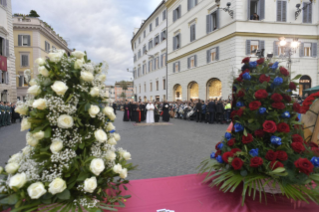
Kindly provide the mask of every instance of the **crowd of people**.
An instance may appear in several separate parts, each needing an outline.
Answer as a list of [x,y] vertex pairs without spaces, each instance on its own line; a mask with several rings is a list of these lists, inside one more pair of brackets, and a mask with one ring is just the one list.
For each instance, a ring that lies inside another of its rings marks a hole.
[[19,114],[15,112],[15,106],[17,105],[13,104],[14,103],[0,101],[0,127],[4,127],[13,124],[11,123],[15,123],[17,119],[19,119],[21,123],[21,119]]

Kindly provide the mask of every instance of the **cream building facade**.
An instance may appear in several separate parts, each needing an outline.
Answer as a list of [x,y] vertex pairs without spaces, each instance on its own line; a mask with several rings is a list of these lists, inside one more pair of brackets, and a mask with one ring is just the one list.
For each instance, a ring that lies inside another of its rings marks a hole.
[[11,0],[0,0],[0,101],[16,102],[17,97],[16,86],[16,82],[15,77],[16,79],[15,65],[14,42],[13,34],[12,15],[12,9]]
[[14,45],[14,50],[16,57],[16,83],[17,93],[18,99],[24,99],[29,85],[25,82],[23,74],[24,70],[30,69],[32,78],[36,77],[38,73],[38,67],[36,63],[33,62],[39,57],[46,59],[48,54],[53,50],[57,49],[61,49],[65,50],[68,55],[72,51],[69,49],[66,41],[61,37],[49,26],[44,22],[38,18],[33,17],[29,17],[15,16],[13,17]]
[[164,0],[147,19],[143,22],[140,28],[135,29],[131,43],[134,56],[134,93],[137,101],[149,101],[159,100],[161,101],[167,98],[167,68],[166,64],[167,60],[167,12]]
[[[231,82],[234,76],[238,76],[238,71],[241,67],[241,60],[248,56],[254,60],[258,59],[254,51],[264,49],[265,55],[272,53],[277,60],[283,51],[278,42],[280,37],[284,36],[289,43],[297,37],[300,42],[300,46],[293,55],[292,77],[299,74],[303,75],[300,81],[301,85],[298,95],[303,89],[319,85],[317,49],[318,51],[318,40],[319,2],[315,2],[305,10],[295,19],[296,4],[301,4],[301,8],[311,1],[289,0],[276,0],[272,1],[260,0],[228,0],[231,4],[230,8],[233,12],[233,18],[226,12],[218,8],[214,0],[168,0],[166,3],[168,19],[168,42],[167,46],[168,56],[168,101],[178,100],[201,99],[228,98],[231,93]],[[250,20],[255,13],[259,16],[259,20]],[[220,7],[226,8],[226,1],[221,1]],[[286,60],[280,59],[282,66],[286,66]]]

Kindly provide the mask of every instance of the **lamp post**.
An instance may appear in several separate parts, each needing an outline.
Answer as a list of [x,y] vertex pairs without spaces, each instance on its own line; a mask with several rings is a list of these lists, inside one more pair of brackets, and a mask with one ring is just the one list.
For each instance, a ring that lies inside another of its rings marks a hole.
[[136,102],[136,97],[134,83],[136,68],[132,69],[134,70],[131,70],[128,68],[127,67],[127,72],[129,72],[133,74],[133,91],[134,99]]
[[230,10],[231,3],[229,2],[227,2],[227,9],[226,7],[224,8],[219,8],[220,6],[220,0],[215,0],[215,2],[217,6],[217,8],[223,10],[228,13],[231,17],[232,18],[233,18],[233,14],[234,14],[233,10]]
[[311,2],[305,3],[305,6],[301,8],[300,7],[301,5],[300,4],[296,4],[296,7],[297,9],[295,13],[295,20],[297,20],[297,19],[300,14],[302,10],[306,10],[308,7],[309,6],[313,3],[313,0],[308,0]]
[[[289,72],[291,73],[291,64],[292,64],[291,56],[296,53],[298,46],[299,48],[300,42],[299,43],[298,38],[294,38],[289,47],[287,44],[288,44],[285,38],[286,37],[282,37],[278,39],[280,40],[279,45],[279,46],[284,47],[284,53],[283,53],[279,56],[282,58],[287,58],[287,64]],[[290,78],[291,76],[291,74],[290,73]]]

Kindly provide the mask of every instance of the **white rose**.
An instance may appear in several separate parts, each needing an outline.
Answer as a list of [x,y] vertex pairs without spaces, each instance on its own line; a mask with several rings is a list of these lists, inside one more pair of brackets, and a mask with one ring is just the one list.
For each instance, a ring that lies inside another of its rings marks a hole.
[[5,167],[5,171],[9,174],[13,174],[17,172],[19,168],[19,164],[15,162],[11,163],[8,163]]
[[50,61],[53,62],[57,63],[58,62],[62,59],[63,55],[63,53],[62,52],[58,52],[56,53],[49,53],[48,56]]
[[101,74],[100,76],[99,74],[98,80],[102,82],[104,82],[106,79],[106,75],[105,74]]
[[110,161],[114,161],[116,159],[116,155],[114,151],[110,150],[109,149],[106,153],[105,158]]
[[38,71],[42,76],[47,77],[49,76],[49,71],[44,67],[46,66],[40,66],[38,69]]
[[21,115],[27,115],[28,111],[28,107],[25,105],[20,105],[15,108],[15,112],[20,114]]
[[90,167],[91,172],[97,176],[99,176],[101,172],[105,169],[104,161],[101,159],[99,158],[95,158],[97,159],[93,159],[91,162]]
[[109,123],[108,124],[106,128],[107,131],[111,131],[116,129],[115,128],[114,126],[111,122]]
[[21,159],[22,154],[21,153],[17,153],[13,155],[12,155],[8,161],[8,163],[17,162],[18,163]]
[[90,94],[90,95],[94,97],[99,96],[100,92],[99,88],[97,87],[93,87],[92,89],[91,87]]
[[52,194],[54,195],[58,193],[61,193],[67,188],[66,183],[63,179],[59,178],[54,179],[49,185],[49,187],[48,191]]
[[122,168],[121,164],[116,164],[115,166],[114,164],[113,170],[114,172],[119,174],[121,172]]
[[10,178],[9,183],[9,187],[11,188],[15,187],[18,188],[22,188],[25,184],[27,181],[26,174],[24,173],[19,173],[15,175]]
[[125,179],[127,176],[127,169],[125,168],[121,170],[119,174],[122,179]]
[[40,140],[44,138],[44,132],[42,131],[38,131],[40,132],[35,133],[34,132],[32,136],[37,139]]
[[35,147],[39,142],[39,140],[35,138],[32,134],[33,133],[28,132],[26,135],[26,139],[27,143],[28,144],[33,147]]
[[52,153],[57,153],[61,151],[63,147],[63,141],[61,139],[55,138],[57,139],[53,139],[51,145],[50,144],[50,149]]
[[74,64],[74,69],[81,69],[81,68],[83,65],[85,61],[82,59],[77,59]]
[[0,166],[0,175],[3,171],[3,167]]
[[114,114],[111,114],[107,117],[112,121],[114,121],[116,119],[116,115],[113,113]]
[[112,137],[108,139],[107,143],[110,145],[116,145],[117,143],[117,142],[114,137]]
[[89,115],[93,118],[97,117],[96,116],[100,111],[100,110],[99,106],[93,105],[91,105],[88,112],[89,112]]
[[77,58],[77,59],[81,59],[84,58],[85,54],[84,52],[79,51],[75,51],[71,53],[71,56],[73,56]]
[[125,151],[123,154],[123,158],[126,160],[131,160],[132,158],[131,159],[131,154],[129,152]]
[[63,96],[68,89],[68,87],[64,82],[60,81],[55,81],[53,85],[51,86],[52,90],[56,92],[57,95]]
[[22,149],[22,153],[25,155],[29,155],[29,154],[31,151],[31,147],[29,146],[27,146]]
[[41,91],[40,86],[36,85],[32,85],[34,86],[29,87],[27,91],[28,94],[35,95],[35,96],[41,93]]
[[120,141],[121,138],[119,134],[118,133],[114,133],[113,136],[114,137],[116,141]]
[[47,100],[45,99],[39,98],[41,99],[36,99],[33,103],[32,105],[34,109],[35,108],[41,110],[43,110],[47,108]]
[[111,114],[114,114],[114,109],[111,107],[108,106],[103,109],[103,113],[108,116]]
[[32,184],[28,187],[27,192],[31,199],[38,199],[46,193],[47,191],[44,186],[42,182],[37,182]]
[[28,120],[28,118],[23,118],[21,124],[21,131],[28,130],[31,128],[31,124]]
[[35,64],[36,63],[40,66],[42,66],[46,64],[46,61],[44,59],[40,58],[39,58],[35,60]]
[[87,82],[92,82],[94,78],[94,77],[92,73],[87,71],[81,71],[81,79]]
[[37,85],[37,81],[35,79],[31,79],[29,83],[30,86]]
[[73,118],[71,116],[67,115],[62,115],[58,118],[57,123],[58,121],[58,127],[60,128],[67,129],[72,127],[74,123]]
[[94,133],[96,140],[100,142],[101,143],[106,142],[107,140],[107,134],[101,129],[99,129],[94,132]]
[[97,181],[96,177],[90,177],[92,178],[87,178],[84,182],[84,191],[88,192],[89,193],[93,193],[94,191],[97,187]]

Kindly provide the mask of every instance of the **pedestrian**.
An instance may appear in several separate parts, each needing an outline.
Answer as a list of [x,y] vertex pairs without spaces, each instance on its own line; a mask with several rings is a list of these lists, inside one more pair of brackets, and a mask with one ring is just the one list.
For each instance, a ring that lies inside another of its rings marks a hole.
[[225,104],[226,117],[226,121],[229,122],[230,122],[231,107],[231,105],[230,101],[227,101],[226,106]]
[[206,118],[206,105],[204,101],[202,101],[202,107],[201,118],[201,122],[205,121],[203,122],[207,123]]
[[158,101],[157,101],[154,106],[156,108],[154,109],[155,115],[155,122],[159,122],[160,114],[161,110],[160,112],[160,105]]
[[199,121],[201,122],[201,117],[202,113],[201,115],[202,109],[202,105],[200,99],[197,100],[196,109],[196,122],[200,122]]
[[124,105],[124,114],[123,121],[127,121],[126,122],[130,120],[130,113],[128,101],[126,99],[126,103]]
[[169,122],[170,118],[169,111],[169,105],[165,99],[162,109],[163,113],[162,120],[165,122]]
[[216,112],[217,122],[221,122],[219,123],[223,124],[224,118],[223,119],[224,111],[224,107],[221,99],[220,99],[217,104],[216,108]]
[[116,115],[117,105],[115,101],[114,101],[112,105],[114,112],[115,116]]
[[141,114],[141,110],[140,103],[137,103],[136,106],[135,113],[135,117],[134,118],[136,123],[140,123],[142,119]]
[[0,127],[1,127],[5,126],[3,124],[4,108],[3,103],[4,102],[0,101]]
[[141,121],[145,121],[146,119],[146,106],[143,101],[142,103],[141,101],[140,105],[141,115]]
[[146,106],[147,113],[146,116],[146,123],[154,123],[154,109],[155,109],[154,105],[150,100]]

